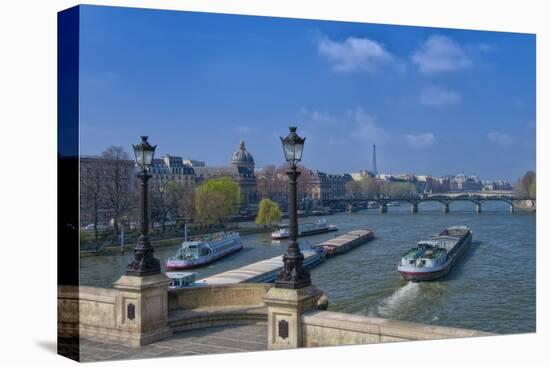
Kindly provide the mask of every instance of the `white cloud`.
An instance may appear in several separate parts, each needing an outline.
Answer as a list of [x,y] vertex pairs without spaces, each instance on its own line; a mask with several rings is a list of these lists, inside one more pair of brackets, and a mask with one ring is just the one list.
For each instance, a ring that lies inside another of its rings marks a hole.
[[420,95],[419,102],[424,105],[431,106],[436,106],[451,105],[456,104],[460,102],[462,97],[459,93],[454,91],[435,86],[428,86],[422,90]]
[[349,141],[348,139],[339,138],[329,137],[328,141],[328,145],[344,145],[350,142]]
[[382,144],[388,140],[389,135],[384,129],[376,124],[374,117],[367,113],[361,108],[356,108],[356,109],[348,112],[348,116],[352,119],[354,126],[351,134],[352,138],[358,139],[366,143],[375,143]]
[[492,142],[499,145],[504,146],[508,146],[514,143],[515,139],[511,136],[505,133],[495,132],[491,132],[487,134],[487,138]]
[[409,134],[405,136],[408,144],[412,147],[415,148],[424,148],[433,145],[435,142],[435,138],[434,134],[430,133],[425,133],[421,134],[413,135],[415,134]]
[[347,72],[360,71],[373,72],[383,65],[394,60],[392,54],[388,52],[382,44],[367,38],[360,38],[350,37],[341,42],[335,41],[323,36],[317,43],[319,53],[327,58],[332,64],[334,70],[340,72]]
[[253,132],[253,130],[251,127],[243,125],[239,125],[234,127],[234,131],[239,134],[249,134]]
[[482,51],[483,52],[490,52],[496,50],[496,46],[491,44],[483,43],[481,43],[477,45],[478,50]]
[[472,62],[462,47],[450,38],[445,36],[437,35],[433,35],[427,39],[417,51],[411,57],[413,63],[417,65],[420,71],[425,74],[432,74],[442,72],[461,70],[470,66]]
[[309,120],[315,122],[324,123],[328,123],[335,122],[335,118],[329,113],[325,111],[320,111],[315,109],[311,110],[308,109],[304,107],[300,108],[300,113]]

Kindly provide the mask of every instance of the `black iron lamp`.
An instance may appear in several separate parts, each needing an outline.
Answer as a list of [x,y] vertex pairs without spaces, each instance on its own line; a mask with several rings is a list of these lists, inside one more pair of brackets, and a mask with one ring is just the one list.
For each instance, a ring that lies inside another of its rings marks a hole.
[[138,144],[132,146],[134,151],[135,157],[135,163],[137,167],[141,168],[142,171],[148,171],[148,170],[152,163],[156,146],[152,146],[148,141],[148,136],[141,136],[141,142]]
[[297,179],[300,173],[297,169],[297,164],[301,161],[305,140],[296,134],[297,127],[289,127],[290,131],[289,135],[281,140],[286,161],[290,164],[290,169],[286,172],[289,178],[290,195],[289,200],[289,234],[290,240],[287,251],[283,256],[283,267],[276,280],[275,285],[278,288],[293,289],[300,289],[311,285],[310,274],[303,267],[303,263],[304,257],[300,250],[297,240],[298,234],[297,209]]
[[134,253],[134,260],[128,264],[126,271],[126,275],[135,276],[144,276],[158,274],[161,272],[160,265],[160,261],[153,257],[154,249],[150,242],[148,234],[149,227],[148,208],[148,181],[151,177],[149,169],[152,164],[156,145],[152,146],[148,141],[148,136],[142,136],[140,144],[133,145],[135,157],[135,163],[138,169],[137,176],[141,179],[140,198],[141,230]]
[[281,140],[286,161],[292,166],[296,166],[301,160],[305,141],[305,138],[302,138],[296,133],[297,127],[289,127],[290,132],[288,136],[284,138],[280,138]]

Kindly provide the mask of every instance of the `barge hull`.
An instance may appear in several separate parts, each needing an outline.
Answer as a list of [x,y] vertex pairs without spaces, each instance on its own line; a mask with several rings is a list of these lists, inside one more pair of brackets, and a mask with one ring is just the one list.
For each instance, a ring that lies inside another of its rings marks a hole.
[[471,231],[458,242],[451,250],[451,257],[446,266],[439,270],[433,271],[413,271],[399,270],[399,272],[403,278],[403,279],[408,280],[415,282],[420,281],[427,281],[436,280],[445,276],[451,271],[453,267],[464,255],[470,248],[472,243],[472,233]]
[[352,231],[347,234],[337,237],[311,247],[316,248],[321,248],[325,252],[326,256],[332,256],[339,255],[345,253],[358,246],[370,241],[374,238],[374,232],[371,230],[355,230],[357,231]]

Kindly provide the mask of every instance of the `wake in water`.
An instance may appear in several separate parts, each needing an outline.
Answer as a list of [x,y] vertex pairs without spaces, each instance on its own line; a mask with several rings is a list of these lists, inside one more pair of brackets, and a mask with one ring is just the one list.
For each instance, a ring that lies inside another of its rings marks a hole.
[[416,302],[416,300],[420,291],[420,283],[414,282],[409,282],[404,286],[400,288],[395,291],[389,296],[381,300],[377,308],[377,312],[380,316],[389,317],[393,316],[398,314],[400,310],[404,307],[409,307]]

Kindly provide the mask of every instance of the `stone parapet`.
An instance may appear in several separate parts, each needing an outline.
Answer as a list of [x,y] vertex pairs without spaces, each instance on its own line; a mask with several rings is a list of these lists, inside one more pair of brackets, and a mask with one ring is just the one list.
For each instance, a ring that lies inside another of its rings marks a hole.
[[368,317],[357,315],[326,311],[314,311],[305,313],[301,315],[303,347],[334,346],[402,341],[443,339],[450,338],[458,338],[495,335],[490,333],[466,329],[431,325],[387,319]]
[[239,283],[237,284],[211,285],[189,287],[180,289],[172,289],[168,291],[168,296],[169,310],[206,308],[227,307],[240,307],[265,306],[263,297],[273,285],[262,283]]

